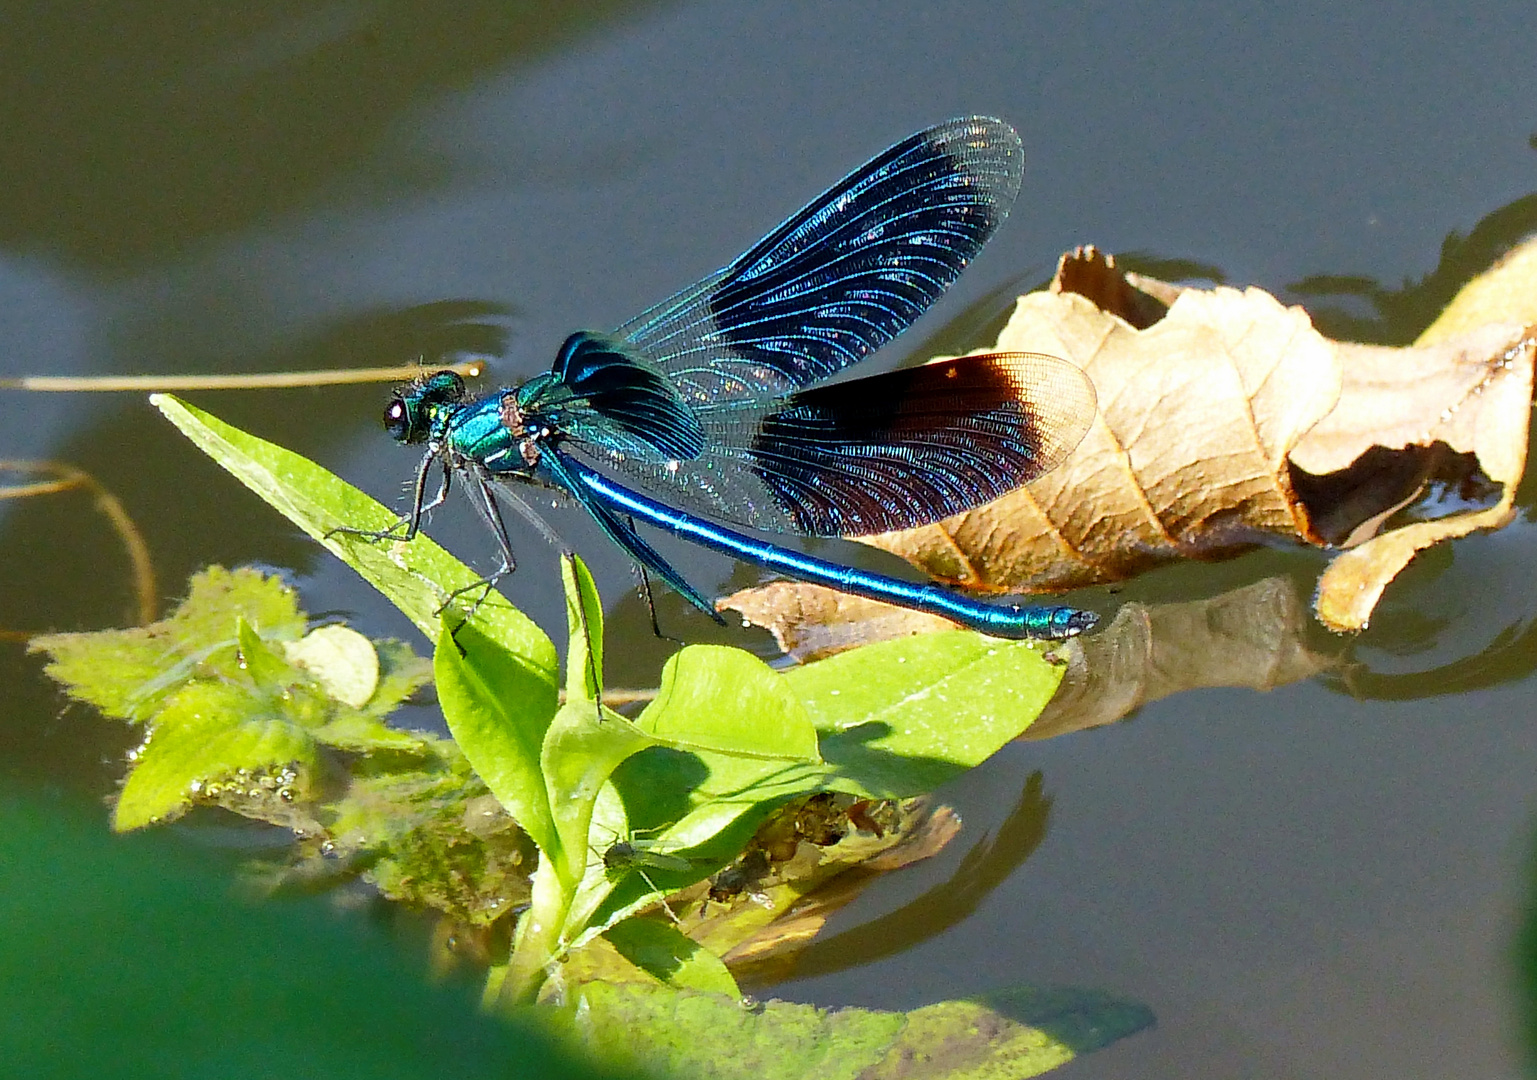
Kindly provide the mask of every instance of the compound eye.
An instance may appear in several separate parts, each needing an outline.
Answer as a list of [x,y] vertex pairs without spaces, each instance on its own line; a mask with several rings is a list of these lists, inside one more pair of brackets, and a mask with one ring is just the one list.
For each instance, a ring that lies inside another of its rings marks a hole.
[[383,424],[390,436],[398,442],[406,442],[410,440],[411,432],[410,411],[406,401],[397,397],[390,402],[383,415]]

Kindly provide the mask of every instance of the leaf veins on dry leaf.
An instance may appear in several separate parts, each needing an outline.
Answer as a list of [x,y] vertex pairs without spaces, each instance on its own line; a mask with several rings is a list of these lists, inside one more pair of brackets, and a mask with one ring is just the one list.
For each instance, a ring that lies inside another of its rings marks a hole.
[[[992,593],[1049,592],[1121,580],[1177,558],[1225,558],[1258,543],[1298,542],[1338,552],[1320,579],[1314,613],[1333,630],[1364,629],[1385,586],[1422,548],[1507,522],[1525,464],[1537,327],[1490,320],[1427,344],[1399,348],[1343,343],[1324,338],[1301,307],[1287,307],[1259,288],[1185,288],[1118,271],[1111,257],[1085,247],[1063,257],[1049,290],[1022,296],[995,349],[1043,353],[1066,357],[1090,375],[1099,396],[1099,416],[1080,446],[1060,468],[991,503],[929,526],[866,538],[947,584]],[[802,609],[826,603],[794,586],[778,598]],[[727,602],[740,610],[766,602],[738,594]],[[1499,267],[1472,286],[1486,291]],[[1522,265],[1519,251],[1505,265]]]

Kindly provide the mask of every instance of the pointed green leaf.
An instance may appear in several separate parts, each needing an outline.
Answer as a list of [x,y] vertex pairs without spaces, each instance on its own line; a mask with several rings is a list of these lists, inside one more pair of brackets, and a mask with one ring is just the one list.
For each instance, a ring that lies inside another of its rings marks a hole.
[[[797,796],[830,789],[864,797],[901,798],[928,792],[978,764],[1022,732],[1050,699],[1062,673],[1027,642],[1000,642],[973,633],[959,632],[902,639],[875,645],[771,677],[802,699],[820,735],[825,764],[765,761],[698,750],[688,754],[653,749],[627,762],[614,778],[631,820],[643,826],[663,825],[653,836],[669,850],[712,851],[723,839],[747,835],[777,806]],[[600,922],[616,904],[629,904],[630,892],[617,893],[592,918]],[[666,708],[665,696],[654,707]]]
[[[410,542],[379,540],[332,531],[340,527],[385,531],[397,522],[399,517],[368,496],[302,456],[235,428],[169,395],[156,394],[150,399],[181,431],[244,484],[373,584],[411,619],[429,640],[437,642],[442,626],[438,611],[451,594],[466,588],[465,604],[481,595],[474,587],[482,578],[423,534]],[[529,620],[493,591],[475,609],[475,622],[531,668],[546,670],[552,682],[557,663],[553,643]]]
[[311,731],[317,741],[337,749],[361,753],[369,753],[382,750],[393,750],[411,753],[425,752],[428,744],[421,734],[391,727],[374,716],[339,705],[331,719]]
[[501,647],[473,623],[464,623],[454,633],[445,627],[433,658],[439,698],[448,726],[469,762],[494,795],[543,851],[559,851],[559,840],[541,767],[541,747],[556,710],[556,689],[550,672]]
[[933,790],[981,762],[1024,731],[1055,693],[1064,669],[1047,661],[1038,642],[997,640],[967,631],[912,636],[868,646],[786,672],[783,678],[804,703],[821,736],[821,752],[834,771],[837,789],[875,797],[905,797]]
[[272,688],[287,687],[301,681],[300,673],[285,658],[263,640],[257,631],[242,617],[236,616],[236,639],[239,647],[239,665],[257,685]]
[[590,861],[589,836],[594,805],[603,786],[618,764],[656,741],[625,718],[607,709],[601,712],[592,701],[569,701],[559,710],[546,735],[541,760],[560,841],[557,870],[569,891],[583,878]]
[[604,622],[602,606],[590,573],[580,558],[567,552],[561,556],[561,568],[566,602],[569,636],[566,691],[568,701],[597,701],[602,687]]
[[723,853],[729,858],[733,852],[726,850],[747,840],[754,829],[776,806],[794,797],[828,788],[830,771],[827,765],[748,758],[699,751],[686,753],[660,748],[636,755],[613,778],[633,822],[643,829],[664,826],[646,834],[669,850],[682,852],[687,856]]

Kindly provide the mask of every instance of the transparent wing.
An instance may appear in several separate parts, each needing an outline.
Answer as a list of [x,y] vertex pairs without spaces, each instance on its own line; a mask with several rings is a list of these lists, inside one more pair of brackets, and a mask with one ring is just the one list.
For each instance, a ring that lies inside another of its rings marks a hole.
[[1097,412],[1093,386],[1081,370],[1064,360],[1040,354],[999,353],[969,356],[799,392],[783,399],[715,403],[695,409],[705,438],[703,451],[695,460],[644,461],[602,444],[566,443],[566,447],[664,501],[709,518],[765,530],[818,536],[865,535],[930,523],[997,498],[1054,468],[1079,444]]
[[716,403],[782,395],[822,379],[869,355],[917,319],[959,274],[1005,218],[1018,193],[1023,173],[1023,149],[1017,133],[1006,122],[982,116],[944,122],[910,137],[861,167],[785,222],[729,266],[628,322],[613,334],[661,369],[689,403]]

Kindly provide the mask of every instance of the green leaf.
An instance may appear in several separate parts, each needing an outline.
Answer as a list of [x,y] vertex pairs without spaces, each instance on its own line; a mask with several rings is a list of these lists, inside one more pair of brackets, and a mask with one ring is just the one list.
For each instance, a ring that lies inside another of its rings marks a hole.
[[[302,456],[234,428],[172,396],[157,394],[150,399],[183,433],[244,484],[368,580],[406,614],[431,642],[441,637],[440,607],[457,591],[468,589],[466,603],[481,595],[474,587],[483,578],[422,534],[410,542],[374,539],[332,531],[340,527],[383,531],[398,523],[398,517],[373,499]],[[543,670],[553,686],[557,661],[553,644],[536,625],[493,591],[474,607],[474,621],[531,670]]]
[[[586,871],[568,911],[566,938],[576,948],[630,916],[652,906],[668,894],[704,878],[734,857],[747,837],[712,834],[706,838],[708,849],[684,853],[670,848],[673,841],[664,836],[638,835],[631,827],[625,803],[611,776],[594,805],[588,832]],[[630,855],[616,858],[615,845],[623,842],[630,850]],[[644,756],[644,751],[626,760]],[[666,833],[665,827],[653,831]]]
[[199,674],[238,675],[234,632],[239,618],[270,639],[298,639],[306,629],[293,592],[279,580],[249,569],[230,570],[212,566],[192,577],[188,597],[169,617],[148,626],[124,630],[47,635],[34,638],[29,649],[51,654],[46,673],[67,686],[72,697],[94,705],[108,716],[140,723],[153,715],[168,696]]
[[558,852],[560,843],[541,766],[541,751],[546,733],[555,714],[557,694],[551,672],[506,649],[473,622],[461,624],[454,632],[445,627],[433,658],[439,699],[450,730],[469,762],[494,795],[545,852]]
[[[706,751],[649,750],[628,761],[614,777],[631,821],[642,827],[665,826],[655,832],[655,840],[687,855],[713,853],[747,836],[778,804],[816,791],[838,791],[869,798],[904,798],[933,790],[984,760],[1027,728],[1053,694],[1062,674],[1029,642],[1005,642],[964,631],[911,637],[873,645],[770,677],[800,698],[819,734],[824,764],[756,760]],[[737,706],[740,713],[753,714],[750,698]],[[698,708],[707,709],[708,695],[700,694]]]
[[933,790],[986,759],[1025,730],[1055,693],[1064,669],[1047,661],[1037,642],[997,640],[967,631],[912,636],[864,647],[786,672],[783,679],[799,695],[821,735],[821,752],[834,772],[836,789],[871,797],[902,798]]
[[602,687],[604,632],[603,608],[590,573],[580,558],[572,553],[562,553],[561,568],[566,602],[569,636],[566,692],[568,701],[597,701]]
[[380,675],[380,658],[372,642],[361,633],[341,625],[328,625],[317,628],[298,641],[285,643],[284,654],[288,662],[306,671],[334,698],[355,708],[361,709],[368,705],[378,688]]
[[759,659],[740,649],[711,645],[686,646],[666,662],[657,698],[645,708],[635,723],[672,747],[783,761],[819,762],[817,732],[793,689],[782,678]]
[[238,777],[242,769],[250,773],[277,772],[294,763],[309,769],[315,764],[315,738],[300,725],[268,714],[252,714],[253,697],[241,687],[215,682],[193,683],[175,696],[157,718],[152,735],[123,786],[114,814],[113,828],[123,832],[178,815],[198,797],[212,794],[208,787]]
[[242,617],[236,616],[236,639],[238,644],[240,668],[258,685],[276,688],[286,688],[300,681],[300,673],[285,657],[267,645],[256,630]]
[[720,959],[669,923],[647,918],[636,918],[626,920],[608,929],[604,935],[622,956],[666,985],[678,989],[688,989],[737,998],[740,992],[733,977]]
[[831,1010],[777,1001],[749,1007],[729,996],[593,981],[575,989],[564,1013],[585,1044],[615,1065],[644,1068],[663,1075],[762,1080],[877,1080],[922,1076],[926,1080],[985,1080],[1036,1076],[1153,1023],[1148,1009],[1094,992],[1021,989],[962,1001],[941,1002],[906,1014],[854,1008]]
[[613,777],[633,821],[663,850],[691,859],[696,867],[688,876],[657,872],[652,878],[667,888],[677,888],[703,877],[738,853],[759,824],[783,803],[796,797],[834,788],[828,766],[780,762],[700,752],[688,753],[659,748],[635,755]]
[[541,762],[547,780],[560,846],[544,850],[555,858],[559,875],[567,890],[574,890],[592,861],[588,843],[594,805],[602,788],[616,767],[633,754],[655,744],[655,740],[619,714],[599,709],[592,701],[569,701],[559,710],[544,741]]

